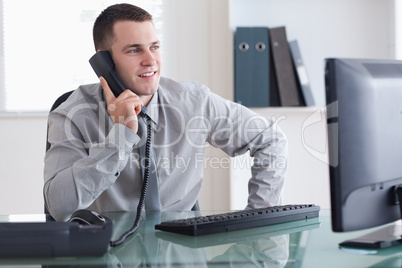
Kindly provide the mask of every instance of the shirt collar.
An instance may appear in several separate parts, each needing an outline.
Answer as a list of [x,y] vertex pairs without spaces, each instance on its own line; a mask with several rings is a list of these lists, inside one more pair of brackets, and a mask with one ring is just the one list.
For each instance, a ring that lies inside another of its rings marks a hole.
[[152,98],[151,100],[146,107],[147,109],[147,114],[155,124],[158,124],[159,114],[158,109],[159,111],[159,108],[158,101],[159,103],[158,96],[159,87],[158,90],[154,93]]

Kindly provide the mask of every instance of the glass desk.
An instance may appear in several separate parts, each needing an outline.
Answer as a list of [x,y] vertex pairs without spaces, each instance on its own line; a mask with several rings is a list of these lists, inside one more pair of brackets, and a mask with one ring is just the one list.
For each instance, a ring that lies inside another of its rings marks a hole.
[[[0,267],[155,267],[308,267],[402,267],[402,246],[384,250],[345,250],[338,247],[339,242],[367,232],[333,233],[331,229],[330,212],[326,210],[321,210],[319,218],[231,232],[195,237],[191,237],[154,230],[154,225],[162,221],[195,216],[198,212],[173,212],[151,213],[147,214],[137,233],[127,239],[123,245],[115,248],[110,248],[104,256],[96,258],[23,259],[0,259]],[[135,218],[135,213],[114,212],[116,213],[104,213],[104,215],[114,220],[114,230],[113,239],[118,238],[120,234],[130,228]],[[203,212],[204,215],[211,214],[219,212]],[[3,216],[0,220],[5,220],[8,216]]]

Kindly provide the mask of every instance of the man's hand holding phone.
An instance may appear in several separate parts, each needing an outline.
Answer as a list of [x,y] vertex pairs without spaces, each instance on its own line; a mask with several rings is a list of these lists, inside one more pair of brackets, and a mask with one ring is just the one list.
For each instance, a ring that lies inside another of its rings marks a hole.
[[107,105],[107,110],[112,119],[116,123],[120,123],[124,125],[129,128],[137,134],[138,128],[138,120],[137,116],[140,112],[143,104],[139,96],[132,92],[131,90],[127,89],[116,98],[109,86],[106,80],[102,77],[100,77],[100,81],[106,97]]

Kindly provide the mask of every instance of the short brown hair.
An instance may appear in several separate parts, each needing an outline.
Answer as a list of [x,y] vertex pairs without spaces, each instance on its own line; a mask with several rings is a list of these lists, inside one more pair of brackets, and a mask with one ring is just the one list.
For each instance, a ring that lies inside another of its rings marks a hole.
[[112,44],[114,36],[113,27],[117,21],[122,21],[126,20],[139,22],[150,21],[152,22],[152,15],[145,10],[141,8],[134,5],[128,4],[117,4],[108,7],[98,16],[94,24],[93,31],[93,38],[96,51],[101,50],[109,50]]

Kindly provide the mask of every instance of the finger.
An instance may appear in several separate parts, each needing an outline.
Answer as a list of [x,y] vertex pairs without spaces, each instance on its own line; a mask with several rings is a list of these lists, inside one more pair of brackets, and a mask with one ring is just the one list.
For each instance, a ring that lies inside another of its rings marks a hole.
[[120,94],[119,98],[123,99],[120,101],[128,102],[132,104],[132,108],[133,107],[136,114],[137,115],[141,112],[141,108],[144,106],[140,97],[130,90],[128,89],[127,89],[122,93]]
[[123,95],[124,94],[124,92],[121,94],[124,98],[121,101],[122,104],[125,103],[129,104],[131,106],[137,116],[141,111],[142,106],[143,108],[143,104],[141,100],[138,96],[133,93],[131,93],[128,97]]
[[141,107],[142,109],[143,105],[141,102],[140,105],[135,106],[134,110],[135,110],[136,115],[138,115],[141,111]]
[[110,88],[106,80],[101,76],[102,77],[99,77],[101,84],[102,88],[103,88],[107,103],[112,103],[116,98]]

